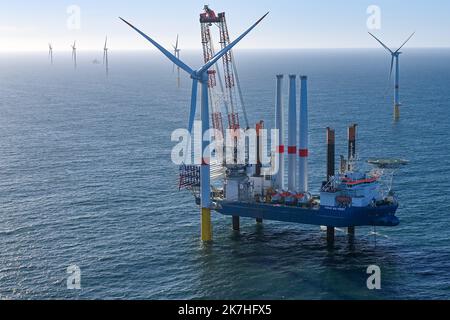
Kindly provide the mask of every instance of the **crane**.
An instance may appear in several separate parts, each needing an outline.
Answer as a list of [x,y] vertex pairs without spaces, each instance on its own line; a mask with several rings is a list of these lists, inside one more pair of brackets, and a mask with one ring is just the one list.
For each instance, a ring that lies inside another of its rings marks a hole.
[[[222,133],[224,137],[224,132],[222,114],[220,104],[223,93],[223,86],[217,65],[213,65],[208,72],[208,87],[211,100],[211,113],[212,127]],[[200,14],[201,32],[203,53],[204,59],[204,63],[206,63],[212,59],[215,54],[214,45],[212,39],[210,26],[218,19],[215,13],[206,6],[205,7],[205,13]],[[220,83],[220,91],[217,87],[217,79]],[[228,107],[225,102],[225,107],[228,115]]]
[[[224,71],[223,80],[219,73],[219,69],[216,65],[214,70],[210,70],[210,78],[212,88],[216,88],[217,84],[216,76],[220,86],[220,91],[215,95],[223,98],[222,99],[227,113],[229,129],[236,130],[241,129],[239,109],[243,113],[245,122],[245,129],[250,129],[249,125],[247,113],[234,58],[233,52],[230,51],[222,57],[223,71]],[[214,54],[214,48],[211,33],[211,26],[216,25],[219,31],[220,45],[222,50],[230,43],[230,38],[226,18],[224,12],[217,14],[206,4],[203,12],[200,16],[200,20],[202,33],[202,39],[205,62],[211,58]],[[219,120],[213,118],[213,124]],[[220,130],[220,127],[215,128]]]
[[[217,62],[208,69],[208,85],[209,105],[212,128],[221,133],[223,140],[225,136],[224,123],[222,112],[222,107],[227,114],[228,126],[234,136],[234,162],[237,162],[237,149],[239,130],[241,128],[239,110],[243,113],[245,121],[245,129],[250,129],[246,110],[232,49],[222,56],[222,69]],[[203,11],[200,15],[201,35],[204,63],[208,63],[216,54],[213,40],[211,27],[215,25],[218,28],[220,41],[220,49],[223,50],[231,43],[227,23],[224,12],[218,14],[207,5],[205,5]],[[195,194],[199,194],[200,178],[199,167],[194,165],[183,165],[180,167],[179,184],[180,189],[186,189],[191,190]],[[225,168],[237,169],[236,165],[227,165],[225,156],[222,163],[211,163],[210,170],[212,180],[217,180],[223,178],[226,173]],[[246,150],[246,159],[248,159],[248,150]],[[216,141],[221,138],[215,137]],[[222,76],[221,69],[224,71]],[[226,147],[222,150],[225,151]]]

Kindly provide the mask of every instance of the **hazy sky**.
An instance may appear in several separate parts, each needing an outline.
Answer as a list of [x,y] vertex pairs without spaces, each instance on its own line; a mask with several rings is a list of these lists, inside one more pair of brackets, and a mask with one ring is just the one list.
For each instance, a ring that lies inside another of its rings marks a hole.
[[[450,0],[347,0],[343,1],[329,0],[246,0],[173,0],[169,1],[133,0],[124,1],[98,0],[94,1],[80,0],[67,1],[57,0],[26,1],[22,0],[9,1],[0,0],[0,51],[25,51],[47,50],[47,43],[52,42],[56,50],[70,50],[69,44],[77,39],[79,50],[90,50],[102,48],[105,35],[110,36],[110,49],[150,49],[149,45],[116,17],[123,16],[167,47],[175,41],[176,33],[180,33],[182,49],[201,49],[198,15],[207,1],[213,10],[227,12],[232,38],[245,29],[266,12],[270,10],[270,15],[253,33],[240,44],[240,48],[323,48],[376,47],[377,45],[367,34],[368,6],[377,5],[381,10],[381,29],[373,31],[393,47],[398,46],[412,31],[417,31],[417,35],[408,46],[415,47],[450,47]],[[71,15],[66,11],[73,4],[80,8],[80,29],[71,30],[67,25]]]

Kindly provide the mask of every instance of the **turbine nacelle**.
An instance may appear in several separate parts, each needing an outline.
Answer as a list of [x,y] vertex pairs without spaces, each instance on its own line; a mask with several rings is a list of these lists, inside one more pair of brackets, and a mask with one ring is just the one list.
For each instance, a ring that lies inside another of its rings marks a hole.
[[190,78],[194,80],[200,81],[201,82],[208,81],[209,77],[208,76],[207,70],[202,72],[201,73],[198,69],[197,71],[193,71],[190,75]]

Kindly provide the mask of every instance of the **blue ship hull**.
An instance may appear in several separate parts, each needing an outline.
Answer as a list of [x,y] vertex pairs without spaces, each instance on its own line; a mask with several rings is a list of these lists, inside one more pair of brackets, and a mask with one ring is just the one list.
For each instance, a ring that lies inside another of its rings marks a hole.
[[366,207],[362,208],[354,207],[343,208],[337,207],[303,208],[292,206],[276,205],[259,203],[229,202],[224,201],[218,203],[218,207],[216,211],[224,215],[231,216],[278,221],[320,226],[337,227],[341,228],[346,227],[369,226],[382,226],[393,227],[399,225],[400,221],[395,215],[399,205],[388,205],[376,207]]

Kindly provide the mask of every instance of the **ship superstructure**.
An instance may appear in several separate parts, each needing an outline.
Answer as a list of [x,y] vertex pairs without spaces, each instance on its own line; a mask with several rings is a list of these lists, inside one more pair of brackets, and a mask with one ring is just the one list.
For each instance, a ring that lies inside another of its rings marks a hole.
[[[225,178],[223,192],[216,193],[213,197],[214,209],[222,214],[234,217],[233,227],[238,231],[239,225],[236,221],[236,217],[253,218],[259,220],[271,220],[298,223],[321,226],[326,226],[332,235],[335,227],[349,228],[349,233],[354,235],[354,228],[360,226],[395,226],[399,225],[399,220],[395,215],[399,205],[395,193],[384,185],[381,180],[381,171],[362,172],[355,169],[355,159],[345,159],[341,165],[341,172],[328,175],[328,180],[324,182],[317,195],[309,192],[297,191],[302,189],[275,189],[274,176],[250,176],[249,172],[241,171],[239,175],[229,175]],[[328,158],[328,162],[334,171],[335,158]],[[349,150],[355,146],[354,141],[350,139]],[[328,129],[329,134],[334,132]],[[352,126],[350,132],[356,127]]]

